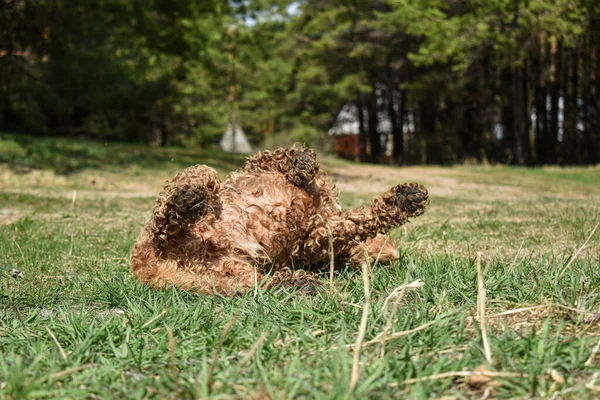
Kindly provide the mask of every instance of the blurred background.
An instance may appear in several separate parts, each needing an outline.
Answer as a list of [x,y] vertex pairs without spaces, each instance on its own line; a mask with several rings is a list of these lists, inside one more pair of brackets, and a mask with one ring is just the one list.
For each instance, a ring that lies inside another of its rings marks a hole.
[[18,145],[11,155],[8,143],[43,136],[96,139],[160,146],[182,146],[203,149],[219,146],[226,151],[245,152],[299,142],[347,158],[375,163],[404,164],[503,163],[521,165],[600,163],[600,3],[596,0],[307,0],[303,1],[279,0],[0,0],[0,132],[11,132],[11,141],[4,141],[4,159],[18,157]]

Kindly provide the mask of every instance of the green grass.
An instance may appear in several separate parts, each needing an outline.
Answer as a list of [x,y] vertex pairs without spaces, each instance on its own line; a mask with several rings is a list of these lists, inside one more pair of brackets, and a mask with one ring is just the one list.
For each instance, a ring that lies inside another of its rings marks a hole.
[[[223,171],[239,166],[242,158],[179,149],[139,149],[146,159],[135,159],[126,145],[112,144],[110,152],[71,171],[22,171],[16,158],[0,172],[0,399],[45,398],[357,398],[481,398],[486,388],[469,385],[467,378],[452,377],[413,381],[443,373],[472,371],[481,365],[506,375],[496,378],[495,398],[598,398],[600,357],[589,357],[600,336],[600,324],[585,321],[600,309],[600,231],[595,234],[579,257],[560,275],[573,254],[588,237],[600,213],[599,181],[585,181],[586,169],[565,169],[563,193],[584,184],[593,195],[574,204],[567,196],[520,199],[465,200],[449,196],[436,196],[425,216],[393,233],[405,255],[391,266],[374,266],[371,284],[372,297],[365,338],[369,340],[381,333],[391,317],[391,334],[436,322],[430,327],[385,343],[363,347],[360,358],[360,379],[354,393],[349,391],[353,351],[345,347],[356,342],[364,299],[360,270],[336,270],[334,292],[328,291],[327,276],[323,276],[324,287],[313,294],[300,294],[293,289],[271,290],[231,298],[199,296],[174,289],[155,291],[138,283],[129,272],[128,253],[149,214],[157,191],[173,171],[191,164],[216,161]],[[537,305],[534,309],[488,319],[488,332],[493,363],[486,363],[480,329],[476,321],[477,277],[474,258],[477,251],[482,252],[487,294],[486,315]],[[425,179],[436,174],[454,174],[467,182],[483,184],[486,174],[481,168],[425,168]],[[37,159],[38,149],[75,148],[81,143],[62,140],[56,148],[48,138],[46,143],[22,140],[28,159]],[[405,291],[401,301],[382,310],[385,299],[397,286],[420,279],[427,285]],[[490,174],[501,173],[519,187],[524,187],[523,169],[491,169]],[[346,192],[341,198],[345,206],[364,204],[368,197]],[[50,168],[58,150],[48,150],[46,160],[35,167]],[[86,141],[84,147],[95,153],[104,144]],[[23,270],[23,278],[12,278],[12,269]]]
[[456,168],[465,172],[468,174],[467,180],[471,182],[486,183],[491,183],[510,186],[522,184],[526,180],[530,188],[549,190],[563,189],[567,186],[575,191],[580,190],[586,191],[589,187],[598,187],[600,180],[600,167],[596,166],[590,167],[559,167],[555,166],[547,167],[535,167],[531,168],[521,167],[494,167],[476,166]]
[[26,172],[33,168],[46,168],[61,174],[70,174],[87,169],[100,168],[104,170],[117,171],[134,166],[143,169],[148,168],[157,169],[174,167],[183,168],[195,164],[200,160],[211,165],[221,172],[228,172],[244,162],[242,156],[217,152],[218,156],[214,157],[215,151],[211,149],[203,151],[174,148],[153,149],[143,145],[112,142],[100,142],[82,139],[76,140],[61,138],[33,137],[24,135],[0,134],[0,162],[6,163],[19,172]]

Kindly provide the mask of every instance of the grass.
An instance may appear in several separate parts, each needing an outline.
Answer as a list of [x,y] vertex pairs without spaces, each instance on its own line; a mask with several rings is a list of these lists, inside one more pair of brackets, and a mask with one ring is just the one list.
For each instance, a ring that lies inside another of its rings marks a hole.
[[[476,167],[392,169],[325,160],[343,184],[344,173],[351,177],[341,198],[346,207],[364,204],[372,194],[365,191],[367,181],[403,178],[390,175],[407,173],[429,186],[434,201],[425,216],[393,233],[404,254],[401,260],[389,266],[374,266],[370,282],[370,307],[359,360],[359,379],[353,392],[349,391],[354,351],[365,300],[361,271],[352,269],[335,271],[335,292],[329,292],[326,272],[323,276],[324,288],[311,296],[289,289],[265,291],[232,298],[198,296],[179,290],[154,291],[138,283],[128,271],[128,254],[164,181],[186,165],[205,162],[218,166],[221,174],[240,165],[242,158],[188,149],[150,149],[120,144],[25,138],[7,135],[0,138],[0,150],[11,146],[13,155],[0,154],[0,272],[0,398],[262,398],[481,398],[486,392],[498,398],[597,398],[600,394],[600,357],[592,353],[600,338],[600,326],[595,313],[600,313],[600,231],[596,233],[562,276],[561,272],[591,233],[600,213],[600,180],[588,179],[589,168],[527,170],[507,167]],[[478,291],[475,255],[482,252],[487,328],[492,364],[487,363],[477,312]],[[425,326],[420,330],[383,343],[367,344],[387,328],[392,335]],[[467,374],[482,367],[497,374],[484,383]],[[397,291],[400,295],[388,298],[395,288],[420,278],[426,285]],[[371,177],[362,181],[358,174],[369,169]],[[23,271],[23,278],[12,277],[13,268]]]
[[0,141],[3,150],[0,154],[0,161],[8,164],[14,170],[18,172],[27,172],[32,169],[39,168],[49,169],[60,174],[72,174],[87,169],[101,169],[105,171],[117,172],[121,169],[135,167],[142,169],[185,168],[196,163],[200,159],[222,172],[228,172],[241,164],[243,157],[225,153],[217,152],[218,156],[214,157],[215,152],[211,149],[202,151],[173,148],[153,149],[143,145],[111,142],[97,142],[81,139],[76,141],[63,138],[54,138],[34,137],[22,135],[1,134]]

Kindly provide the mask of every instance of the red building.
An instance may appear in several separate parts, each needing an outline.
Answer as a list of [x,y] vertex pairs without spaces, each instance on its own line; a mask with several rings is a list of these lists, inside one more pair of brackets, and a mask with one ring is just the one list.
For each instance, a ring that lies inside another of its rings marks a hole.
[[[333,148],[335,153],[338,157],[355,160],[358,160],[360,153],[360,122],[358,112],[358,108],[352,104],[346,104],[339,113],[334,124],[328,132],[333,139]],[[385,113],[379,113],[377,130],[381,137],[382,154],[384,158],[391,155],[392,147],[391,122]],[[368,117],[367,113],[365,112],[363,120],[366,124]],[[367,155],[370,151],[369,140],[367,140]]]

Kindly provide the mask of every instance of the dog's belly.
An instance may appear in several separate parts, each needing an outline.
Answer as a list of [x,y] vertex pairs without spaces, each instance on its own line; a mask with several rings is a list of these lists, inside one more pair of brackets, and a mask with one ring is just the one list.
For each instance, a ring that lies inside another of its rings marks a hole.
[[313,201],[310,195],[303,189],[291,183],[279,174],[274,173],[261,175],[260,177],[242,177],[233,182],[224,185],[225,189],[221,194],[222,210],[219,217],[215,222],[215,227],[227,236],[232,246],[236,248],[238,253],[242,253],[256,261],[264,263],[277,263],[282,260],[288,260],[301,241],[306,237]]

